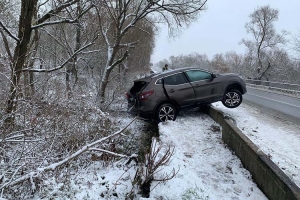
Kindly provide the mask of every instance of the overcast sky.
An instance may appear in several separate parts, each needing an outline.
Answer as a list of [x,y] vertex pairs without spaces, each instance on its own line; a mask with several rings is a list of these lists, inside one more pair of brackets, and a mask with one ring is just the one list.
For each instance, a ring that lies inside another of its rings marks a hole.
[[300,25],[299,21],[300,17],[300,0],[288,0],[286,1],[280,0],[208,0],[207,5],[207,11],[202,12],[197,22],[193,23],[188,29],[182,31],[181,35],[174,39],[169,40],[167,27],[161,28],[160,32],[156,37],[156,44],[152,58],[152,62],[156,63],[164,58],[168,59],[172,55],[177,56],[181,54],[186,55],[195,52],[202,54],[206,54],[211,59],[216,53],[225,53],[228,51],[235,51],[238,53],[245,53],[246,49],[244,45],[240,45],[239,42],[244,38],[252,38],[246,32],[245,27],[245,23],[250,21],[249,15],[259,6],[269,5],[273,8],[279,10],[279,20],[275,24],[276,30],[279,32],[284,29],[294,35],[298,34],[300,31]]

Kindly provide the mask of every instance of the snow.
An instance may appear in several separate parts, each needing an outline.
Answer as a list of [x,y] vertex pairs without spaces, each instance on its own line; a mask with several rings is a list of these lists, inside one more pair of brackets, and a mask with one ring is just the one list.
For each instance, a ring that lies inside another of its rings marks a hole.
[[288,177],[300,187],[300,158],[299,160],[300,150],[299,146],[300,142],[300,129],[299,125],[289,121],[282,119],[281,116],[267,114],[257,108],[250,106],[246,104],[243,104],[237,108],[233,109],[226,108],[219,102],[212,105],[219,110],[224,112],[227,115],[233,118],[236,122],[237,127],[241,129],[243,133],[267,155],[268,155],[273,162],[279,166]]
[[[150,198],[142,198],[141,194],[137,194],[138,187],[135,183],[135,177],[140,166],[133,160],[127,165],[128,158],[124,158],[117,162],[105,165],[101,161],[95,160],[88,167],[74,173],[67,172],[59,179],[48,180],[49,190],[37,195],[35,199],[45,198],[68,199],[126,199],[135,192],[134,199],[141,200],[147,199],[151,200],[182,199],[223,199],[238,200],[267,199],[252,179],[250,173],[242,165],[239,159],[224,143],[221,138],[221,127],[208,116],[196,109],[180,112],[176,120],[158,124],[160,138],[153,138],[157,148],[161,148],[157,155],[157,159],[161,158],[169,146],[174,149],[174,153],[167,164],[158,168],[154,176],[154,180],[151,184],[150,193]],[[300,144],[299,126],[283,120],[275,116],[270,116],[251,106],[244,103],[235,109],[228,109],[218,102],[212,105],[234,119],[238,127],[289,176],[299,187],[300,179],[299,161],[300,149],[296,146]],[[144,134],[140,128],[145,122],[138,120],[128,127],[133,134]],[[120,122],[120,129],[132,120],[132,116],[123,116],[115,120]],[[168,174],[172,174],[172,170],[176,173],[175,177],[167,181],[155,181],[165,178]]]
[[[177,173],[175,177],[170,180],[164,182],[160,181],[152,181],[151,186],[150,199],[225,199],[250,199],[267,199],[257,186],[253,181],[249,172],[243,168],[241,162],[234,154],[231,150],[226,147],[221,138],[221,127],[205,114],[195,109],[185,112],[181,112],[176,121],[171,121],[159,124],[159,138],[153,139],[157,146],[162,148],[157,157],[161,158],[168,146],[174,147],[174,153],[167,165],[158,168],[157,172],[154,176],[154,179],[162,179],[173,170]],[[77,172],[69,178],[69,184],[53,183],[48,183],[53,185],[53,191],[43,198],[51,198],[59,196],[63,198],[72,199],[125,199],[135,189],[133,185],[135,175],[139,166],[133,160],[129,165],[125,165],[127,159],[123,159],[116,163],[104,166],[102,162],[95,161],[87,168]],[[137,121],[128,128],[139,132],[139,125],[143,121]],[[125,124],[133,119],[125,117],[120,121]],[[141,195],[136,195],[133,199],[149,199],[147,198],[142,198]],[[67,190],[69,192],[61,192]]]
[[[241,161],[228,149],[221,139],[221,134],[219,125],[206,115],[198,111],[193,110],[188,113],[184,113],[178,117],[176,121],[170,121],[166,123],[160,123],[159,128],[160,136],[159,141],[160,145],[170,145],[175,147],[175,152],[171,159],[169,165],[164,167],[161,173],[168,173],[174,168],[179,171],[175,178],[160,184],[151,191],[151,197],[158,199],[267,199],[263,193],[258,188],[251,178],[250,173],[242,167]],[[155,182],[151,185],[155,187]]]
[[75,180],[72,180],[72,187],[74,191],[74,196],[70,199],[76,199],[80,200],[85,199],[123,199],[127,196],[127,192],[129,193],[132,187],[131,180],[133,180],[135,173],[134,167],[129,166],[124,168],[119,166],[107,167],[102,166],[99,162],[94,162],[87,172],[84,169]]

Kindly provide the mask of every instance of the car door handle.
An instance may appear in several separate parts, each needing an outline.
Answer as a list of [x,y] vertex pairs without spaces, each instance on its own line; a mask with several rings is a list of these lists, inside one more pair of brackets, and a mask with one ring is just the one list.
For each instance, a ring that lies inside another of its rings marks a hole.
[[170,89],[169,91],[170,93],[174,93],[176,91],[174,89]]

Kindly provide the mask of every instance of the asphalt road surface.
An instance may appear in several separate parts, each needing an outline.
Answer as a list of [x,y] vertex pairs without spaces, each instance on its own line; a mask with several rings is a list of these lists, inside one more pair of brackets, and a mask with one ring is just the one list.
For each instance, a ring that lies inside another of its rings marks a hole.
[[295,118],[300,119],[300,99],[288,96],[281,94],[273,93],[268,91],[247,87],[247,92],[244,96],[243,94],[243,99],[252,103],[257,104],[263,107],[269,108],[273,110]]

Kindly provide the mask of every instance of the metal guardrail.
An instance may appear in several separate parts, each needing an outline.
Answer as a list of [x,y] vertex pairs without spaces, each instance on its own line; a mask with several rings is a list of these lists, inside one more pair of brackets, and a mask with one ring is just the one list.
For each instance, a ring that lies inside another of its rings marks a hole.
[[245,79],[245,81],[248,86],[257,87],[263,88],[269,90],[278,91],[284,93],[293,95],[299,97],[300,95],[300,85],[298,84],[284,83],[280,82],[276,82],[257,80],[249,79]]
[[246,79],[245,78],[246,83],[250,84],[266,86],[276,88],[292,90],[300,91],[300,85],[298,84],[285,83],[279,82],[264,81],[260,80]]

